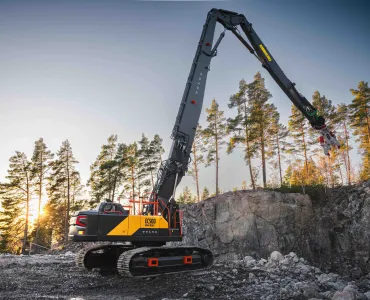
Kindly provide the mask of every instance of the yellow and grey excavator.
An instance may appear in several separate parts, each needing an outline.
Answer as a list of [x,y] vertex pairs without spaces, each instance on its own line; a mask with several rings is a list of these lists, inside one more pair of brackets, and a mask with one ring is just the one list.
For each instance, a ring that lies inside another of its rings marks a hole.
[[[214,257],[210,250],[198,247],[186,246],[166,246],[167,242],[182,240],[182,215],[174,198],[176,188],[187,171],[193,142],[202,107],[207,75],[210,68],[211,59],[217,55],[217,49],[226,31],[231,31],[241,42],[261,63],[292,102],[308,120],[314,129],[318,130],[321,134],[320,143],[327,155],[330,147],[339,147],[339,143],[333,133],[326,127],[324,119],[305,97],[296,90],[295,85],[285,75],[267,48],[262,42],[244,15],[221,9],[212,9],[207,16],[192,65],[171,137],[173,141],[169,156],[160,166],[155,186],[147,201],[143,201],[140,214],[132,214],[120,204],[108,201],[101,203],[95,210],[79,211],[71,218],[69,236],[76,242],[112,242],[97,245],[86,249],[82,249],[76,257],[77,266],[83,269],[117,270],[122,276],[138,277],[156,276],[160,274],[199,270],[211,267]],[[217,41],[213,44],[216,22],[222,23],[224,29]],[[238,27],[243,31],[250,43],[246,41],[240,33]]]

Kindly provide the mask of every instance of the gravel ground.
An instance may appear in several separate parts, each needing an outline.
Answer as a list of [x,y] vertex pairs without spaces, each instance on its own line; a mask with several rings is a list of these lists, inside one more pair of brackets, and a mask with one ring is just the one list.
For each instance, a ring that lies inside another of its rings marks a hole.
[[284,256],[277,252],[272,253],[270,259],[257,261],[248,256],[244,260],[231,262],[227,265],[216,264],[212,269],[205,271],[160,276],[153,279],[133,279],[123,278],[116,275],[103,275],[96,271],[84,272],[75,268],[73,252],[58,255],[38,255],[26,256],[0,255],[0,299],[72,299],[76,300],[95,299],[125,299],[129,300],[144,299],[152,300],[161,299],[249,299],[253,300],[306,299],[324,299],[365,300],[370,299],[370,276],[353,281],[332,273],[326,275],[316,268],[309,266],[303,259],[299,259],[294,253]]

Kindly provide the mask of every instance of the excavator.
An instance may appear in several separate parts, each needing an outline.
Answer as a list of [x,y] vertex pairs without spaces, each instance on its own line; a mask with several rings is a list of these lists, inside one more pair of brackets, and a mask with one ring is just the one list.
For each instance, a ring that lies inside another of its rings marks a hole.
[[[119,203],[107,201],[100,203],[96,209],[76,212],[71,218],[70,223],[69,238],[76,242],[102,242],[83,249],[76,255],[76,266],[84,270],[97,269],[115,271],[126,277],[147,277],[206,269],[212,266],[214,259],[213,253],[209,249],[198,247],[165,245],[169,242],[180,242],[183,236],[182,223],[182,212],[175,200],[176,188],[187,171],[191,156],[191,149],[202,108],[207,76],[210,69],[211,59],[217,55],[217,49],[227,30],[231,31],[236,37],[261,63],[292,102],[320,134],[319,140],[326,156],[331,148],[340,146],[335,134],[326,127],[325,120],[306,98],[297,91],[295,84],[287,78],[266,46],[258,36],[244,15],[221,9],[212,9],[208,13],[194,58],[171,136],[173,140],[168,159],[162,162],[157,175],[157,179],[152,192],[148,196],[147,201],[141,200],[138,214],[133,214]],[[215,43],[213,39],[217,22],[223,26],[224,30]],[[241,35],[239,28],[243,31],[249,42]]]

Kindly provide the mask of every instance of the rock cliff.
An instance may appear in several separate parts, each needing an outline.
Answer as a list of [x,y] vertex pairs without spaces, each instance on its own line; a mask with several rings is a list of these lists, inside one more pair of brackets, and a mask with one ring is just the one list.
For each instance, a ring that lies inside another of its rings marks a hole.
[[229,192],[200,202],[193,205],[184,207],[184,243],[202,246],[212,249],[219,261],[243,259],[247,254],[257,258],[266,258],[272,251],[277,250],[284,254],[294,252],[303,257],[312,264],[320,268],[333,271],[353,277],[359,277],[370,272],[370,181],[361,185],[352,187],[346,187],[323,191],[313,196],[298,194],[284,194],[279,192],[262,190]]

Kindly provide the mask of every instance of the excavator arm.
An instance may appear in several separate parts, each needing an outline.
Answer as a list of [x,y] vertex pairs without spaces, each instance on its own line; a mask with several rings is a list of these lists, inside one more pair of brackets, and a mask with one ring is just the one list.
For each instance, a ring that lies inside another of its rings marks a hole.
[[[202,108],[207,76],[212,58],[217,55],[217,49],[227,30],[231,31],[242,43],[261,63],[292,102],[310,122],[311,126],[321,132],[320,143],[327,155],[331,146],[340,146],[334,134],[328,130],[325,124],[325,120],[304,96],[297,91],[294,83],[289,80],[254,30],[251,23],[249,23],[244,15],[221,9],[212,9],[207,16],[192,65],[175,123],[171,137],[173,141],[168,159],[163,162],[158,172],[157,180],[153,192],[156,196],[162,211],[172,208],[176,188],[187,171],[192,147]],[[223,25],[225,30],[221,34],[217,41],[213,44],[215,28],[217,22]],[[239,26],[248,39],[250,44],[240,35]],[[153,205],[147,206],[147,212],[153,213]]]

